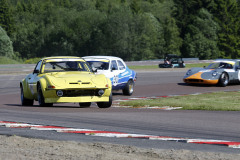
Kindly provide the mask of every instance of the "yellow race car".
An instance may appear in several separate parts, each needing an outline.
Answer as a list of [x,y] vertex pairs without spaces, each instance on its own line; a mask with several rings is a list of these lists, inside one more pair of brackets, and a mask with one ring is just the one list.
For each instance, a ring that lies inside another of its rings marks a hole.
[[98,108],[106,108],[111,107],[112,103],[112,87],[110,79],[101,74],[101,75],[94,74],[86,61],[81,58],[77,57],[49,57],[41,59],[37,64],[33,72],[25,77],[20,83],[21,95],[21,104],[24,106],[33,106],[34,100],[38,101],[40,106],[51,106],[55,103],[75,102],[79,103],[80,107],[90,107],[91,102],[97,102]]

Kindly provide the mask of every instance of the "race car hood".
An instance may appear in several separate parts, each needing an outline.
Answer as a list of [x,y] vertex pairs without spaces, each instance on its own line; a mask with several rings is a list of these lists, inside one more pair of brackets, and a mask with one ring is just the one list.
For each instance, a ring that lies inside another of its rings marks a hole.
[[[224,70],[225,69],[213,69],[197,68],[193,68],[189,69],[184,77],[184,79],[188,78],[195,79],[218,79],[220,75]],[[215,73],[214,75],[212,74]]]
[[199,72],[211,72],[212,70],[198,67],[194,67],[196,68],[192,68],[187,71],[186,75],[189,76],[190,76]]
[[51,73],[46,75],[45,77],[50,83],[58,88],[107,88],[106,86],[108,83],[106,77],[103,75],[96,75],[89,72],[68,72],[70,73],[62,72],[55,73],[57,72],[53,73]]

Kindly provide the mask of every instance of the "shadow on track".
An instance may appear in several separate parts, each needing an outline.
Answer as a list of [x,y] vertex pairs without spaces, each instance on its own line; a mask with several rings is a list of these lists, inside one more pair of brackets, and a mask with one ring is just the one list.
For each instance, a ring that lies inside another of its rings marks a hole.
[[27,106],[23,106],[20,104],[5,104],[3,105],[10,106],[18,107],[27,108],[82,108],[79,106],[62,106],[52,104],[54,105],[52,106],[42,106],[40,107],[39,105]]

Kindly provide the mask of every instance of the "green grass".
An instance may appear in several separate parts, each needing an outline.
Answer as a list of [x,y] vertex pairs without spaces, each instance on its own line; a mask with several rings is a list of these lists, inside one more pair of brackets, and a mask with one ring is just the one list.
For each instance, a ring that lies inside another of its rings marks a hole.
[[0,56],[0,64],[19,64],[21,63],[17,61],[9,58],[7,57]]
[[196,63],[192,64],[186,64],[186,68],[200,67],[208,66],[210,63]]
[[0,64],[35,64],[41,59],[43,58],[32,58],[25,60],[19,59],[19,61],[12,59],[8,57],[0,56]]
[[147,106],[151,107],[152,106],[156,106],[163,107],[167,106],[174,107],[182,107],[182,110],[204,110],[225,111],[240,111],[240,92],[218,92],[214,93],[209,93],[197,95],[177,96],[170,97],[166,98],[153,99],[149,100],[135,100],[124,102],[120,102],[120,105],[136,107]]
[[39,58],[37,57],[35,58],[31,58],[24,61],[24,64],[35,64],[43,58]]
[[[140,66],[135,65],[137,66],[128,66],[129,68],[134,70],[135,69],[158,69],[159,68],[158,65],[143,65],[145,66],[141,65],[142,66],[138,65]],[[201,67],[207,66],[210,64],[208,63],[196,63],[194,64],[186,64],[186,68]]]
[[139,66],[128,66],[129,68],[134,70],[135,69],[157,69],[158,67],[158,65],[146,65],[142,66],[143,65]]

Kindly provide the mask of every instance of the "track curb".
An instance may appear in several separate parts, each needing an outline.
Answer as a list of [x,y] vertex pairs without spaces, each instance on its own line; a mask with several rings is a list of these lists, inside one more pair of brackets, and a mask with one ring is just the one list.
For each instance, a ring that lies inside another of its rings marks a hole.
[[87,129],[81,129],[73,128],[58,126],[43,125],[26,123],[17,122],[9,121],[0,121],[0,126],[11,128],[22,128],[35,130],[48,131],[54,131],[62,133],[68,133],[81,134],[91,136],[96,136],[114,138],[133,138],[142,139],[155,140],[168,141],[172,141],[186,143],[207,144],[218,145],[222,145],[227,146],[231,148],[240,148],[240,142],[236,142],[221,140],[201,139],[181,138],[177,137],[159,136],[149,135],[139,134],[135,134],[120,132],[110,131],[106,131]]

